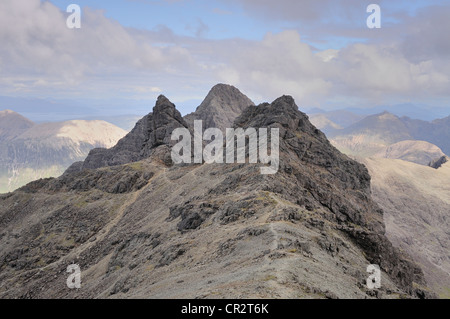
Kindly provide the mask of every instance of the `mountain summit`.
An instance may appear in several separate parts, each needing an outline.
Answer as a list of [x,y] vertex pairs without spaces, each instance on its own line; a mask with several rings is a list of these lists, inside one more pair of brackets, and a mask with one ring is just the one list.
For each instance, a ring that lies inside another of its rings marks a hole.
[[[291,96],[283,96],[271,103],[248,106],[234,121],[234,128],[278,128],[280,135],[280,165],[278,173],[273,175],[260,175],[260,163],[175,165],[164,158],[171,146],[167,138],[173,128],[187,126],[172,104],[161,95],[152,113],[140,120],[134,130],[110,150],[97,150],[102,168],[72,170],[59,178],[36,181],[11,194],[0,197],[0,237],[5,243],[0,249],[0,298],[28,297],[33,298],[209,298],[371,298],[430,297],[421,269],[391,244],[385,235],[382,210],[371,200],[370,177],[366,168],[336,150],[321,132],[310,123],[308,117],[300,111]],[[76,262],[82,270],[82,290],[68,290],[66,284],[66,267]],[[371,264],[379,265],[382,272],[382,286],[377,292],[366,287],[367,267]]]
[[21,115],[13,111],[9,110],[0,111],[0,141],[13,138],[19,136],[19,135],[35,125],[33,122]]
[[[171,134],[174,129],[180,127],[188,127],[178,110],[176,110],[175,105],[164,96],[160,95],[157,100],[152,113],[147,115],[139,121],[130,133],[129,133],[114,146],[110,149],[98,148],[91,151],[86,159],[83,163],[76,163],[69,168],[68,171],[75,171],[81,169],[93,169],[102,167],[120,165],[138,161],[147,158],[160,146],[165,147],[166,152],[168,150],[167,146],[171,144]],[[166,158],[170,155],[170,151],[165,153]]]
[[186,122],[192,127],[194,120],[203,120],[206,128],[213,127],[220,128],[223,132],[227,128],[231,128],[234,121],[242,112],[245,109],[249,106],[253,106],[254,104],[250,99],[233,86],[222,84],[216,84],[210,91],[207,96],[195,112],[185,116]]

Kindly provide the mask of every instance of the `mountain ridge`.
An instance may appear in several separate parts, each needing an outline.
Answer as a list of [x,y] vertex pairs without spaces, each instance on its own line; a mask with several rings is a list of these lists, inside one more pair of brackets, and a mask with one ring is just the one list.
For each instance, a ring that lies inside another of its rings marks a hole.
[[[205,298],[210,297],[297,297],[364,298],[433,297],[427,289],[422,271],[389,242],[386,236],[382,210],[370,199],[370,175],[365,167],[344,155],[332,146],[323,133],[310,123],[307,115],[299,111],[292,97],[284,95],[271,103],[249,106],[234,121],[234,127],[278,128],[280,133],[280,171],[275,175],[260,175],[260,164],[207,164],[173,165],[168,156],[171,130],[187,124],[167,98],[160,95],[153,111],[137,124],[131,136],[143,138],[146,143],[140,145],[142,153],[134,152],[141,139],[134,137],[133,156],[123,165],[104,165],[100,167],[71,170],[59,178],[35,181],[8,195],[0,197],[0,224],[3,230],[0,236],[7,243],[0,248],[0,280],[6,284],[0,287],[0,297],[106,297],[110,298],[133,297]],[[84,271],[83,290],[71,291],[65,287],[65,266],[76,261]],[[375,293],[365,287],[366,269],[370,263],[380,264],[384,279],[382,289]],[[135,162],[134,155],[145,157]]]

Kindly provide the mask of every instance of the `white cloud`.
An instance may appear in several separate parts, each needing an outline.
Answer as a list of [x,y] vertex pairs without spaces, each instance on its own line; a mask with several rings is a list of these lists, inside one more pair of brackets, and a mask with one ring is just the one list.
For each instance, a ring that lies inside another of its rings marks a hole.
[[339,50],[333,49],[329,49],[327,50],[321,51],[316,53],[316,56],[320,58],[324,62],[329,62],[337,56],[339,52]]
[[[98,98],[129,93],[134,99],[140,95],[151,98],[160,92],[175,100],[182,96],[196,96],[219,81],[236,85],[254,99],[272,100],[283,94],[292,94],[300,105],[315,105],[332,100],[350,100],[365,104],[404,98],[415,99],[439,96],[446,98],[450,96],[450,68],[448,38],[448,18],[449,8],[428,10],[416,18],[406,18],[407,23],[387,30],[384,34],[391,34],[385,40],[375,37],[373,42],[349,45],[341,50],[326,50],[319,52],[303,41],[298,30],[288,30],[278,33],[268,33],[260,42],[239,39],[217,40],[177,36],[166,26],[161,26],[152,32],[123,27],[116,21],[106,18],[101,11],[84,9],[81,29],[67,29],[65,22],[67,15],[50,3],[37,0],[2,0],[0,4],[0,68],[2,75],[0,82],[0,94],[26,93],[52,96],[70,94]],[[274,10],[275,17],[291,19],[292,10],[301,5],[304,11],[323,16],[318,4],[282,0],[288,7],[273,8],[273,1],[260,2],[260,10]],[[255,1],[242,0],[246,7],[258,6]],[[430,24],[434,17],[443,28],[439,29]]]
[[65,14],[49,2],[42,2],[38,0],[7,0],[0,2],[0,35],[1,43],[0,52],[3,76],[16,77],[18,82],[23,77],[36,78],[40,79],[44,76],[48,78],[51,83],[59,82],[64,86],[70,86],[79,85],[88,78],[129,75],[142,72],[149,74],[165,72],[175,72],[179,68],[185,70],[194,67],[194,62],[188,50],[180,46],[174,45],[167,47],[154,46],[148,41],[143,41],[118,23],[105,17],[100,11],[85,9],[83,13],[82,29],[68,29],[65,22],[66,18]]
[[346,96],[367,102],[371,100],[380,103],[387,103],[389,99],[398,97],[419,98],[443,94],[447,96],[450,94],[449,84],[449,75],[441,71],[439,66],[430,61],[413,62],[408,60],[403,54],[400,45],[364,44],[355,44],[339,51],[331,50],[315,53],[309,45],[302,42],[299,35],[296,31],[287,31],[277,34],[268,34],[262,42],[256,42],[240,48],[218,74],[225,74],[224,78],[239,79],[240,86],[248,91],[257,93],[264,92],[266,97],[271,99],[283,94],[290,94],[297,98],[300,104],[312,105],[337,97],[342,98]]

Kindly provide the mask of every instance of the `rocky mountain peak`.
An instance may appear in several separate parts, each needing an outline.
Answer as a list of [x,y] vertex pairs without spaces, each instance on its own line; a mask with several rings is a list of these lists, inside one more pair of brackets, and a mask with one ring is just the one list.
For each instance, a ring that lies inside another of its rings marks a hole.
[[167,160],[169,146],[173,143],[171,140],[171,134],[175,128],[182,127],[188,127],[181,114],[170,100],[163,95],[160,95],[157,100],[152,112],[139,120],[133,130],[117,143],[117,145],[110,149],[97,148],[92,150],[82,165],[78,163],[67,170],[71,173],[74,168],[78,169],[93,169],[101,167],[121,165],[142,160],[150,156],[159,146],[165,146],[165,151],[161,155],[163,160]]
[[254,105],[254,103],[245,95],[233,86],[224,84],[216,84],[209,92],[204,100],[194,113],[185,116],[186,122],[192,127],[194,120],[204,120],[204,128],[212,127],[216,127],[222,130],[224,130],[231,127],[235,119],[249,106]]
[[[278,127],[281,129],[280,133],[283,137],[289,129],[292,135],[293,132],[300,129],[309,134],[322,134],[310,123],[307,115],[299,110],[293,98],[290,96],[285,95],[275,100],[271,103],[263,103],[257,106],[253,105],[244,110],[240,116],[235,121],[235,126],[242,127]],[[324,135],[322,138],[326,139]]]
[[167,98],[163,95],[160,95],[157,99],[156,103],[153,109],[153,115],[155,122],[156,127],[169,124],[170,122],[175,121],[180,123],[185,124],[180,112],[176,108],[175,104],[174,104]]
[[153,113],[163,112],[171,114],[174,114],[175,109],[176,110],[175,106],[168,98],[163,95],[159,95],[157,99],[156,103],[153,109]]
[[209,92],[206,98],[207,99],[209,98],[221,96],[225,97],[234,95],[240,97],[243,95],[240,91],[240,90],[235,87],[231,85],[220,83],[215,85],[214,85]]
[[175,104],[174,104],[168,99],[164,95],[160,95],[157,100],[157,101],[153,110],[150,126],[150,136],[148,137],[151,144],[151,148],[164,144],[169,145],[171,142],[171,134],[174,129],[178,127],[187,127],[187,125],[183,119],[180,112],[176,108]]
[[279,106],[281,106],[285,108],[287,107],[296,110],[298,110],[298,106],[297,106],[293,97],[289,95],[283,95],[275,100],[272,104],[274,107]]

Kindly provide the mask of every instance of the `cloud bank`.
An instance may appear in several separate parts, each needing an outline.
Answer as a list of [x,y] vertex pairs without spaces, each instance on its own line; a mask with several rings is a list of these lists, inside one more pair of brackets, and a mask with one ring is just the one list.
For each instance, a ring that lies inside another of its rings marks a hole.
[[[433,6],[420,10],[415,17],[395,13],[400,22],[381,29],[378,34],[363,28],[349,27],[344,23],[338,24],[329,34],[338,32],[341,37],[366,36],[366,40],[337,49],[319,50],[306,42],[300,29],[295,28],[276,33],[268,32],[261,41],[251,41],[238,38],[219,40],[174,35],[169,26],[160,25],[150,31],[124,27],[116,21],[105,17],[104,12],[87,8],[83,9],[82,28],[70,30],[66,26],[67,14],[49,2],[34,0],[2,0],[0,4],[0,95],[52,97],[74,97],[79,96],[96,98],[119,97],[152,99],[161,92],[179,100],[201,97],[209,87],[218,82],[234,84],[255,100],[271,100],[283,94],[292,94],[300,105],[319,106],[328,104],[367,105],[413,101],[436,103],[450,100],[450,41],[448,31],[450,27],[450,6]],[[312,25],[324,20],[334,9],[338,11],[336,21],[347,16],[350,20],[354,15],[354,1],[281,1],[274,1],[233,0],[252,13],[253,19],[293,20],[297,18]],[[202,29],[200,33],[208,28],[199,17]],[[322,31],[321,37],[326,37],[326,31]]]

